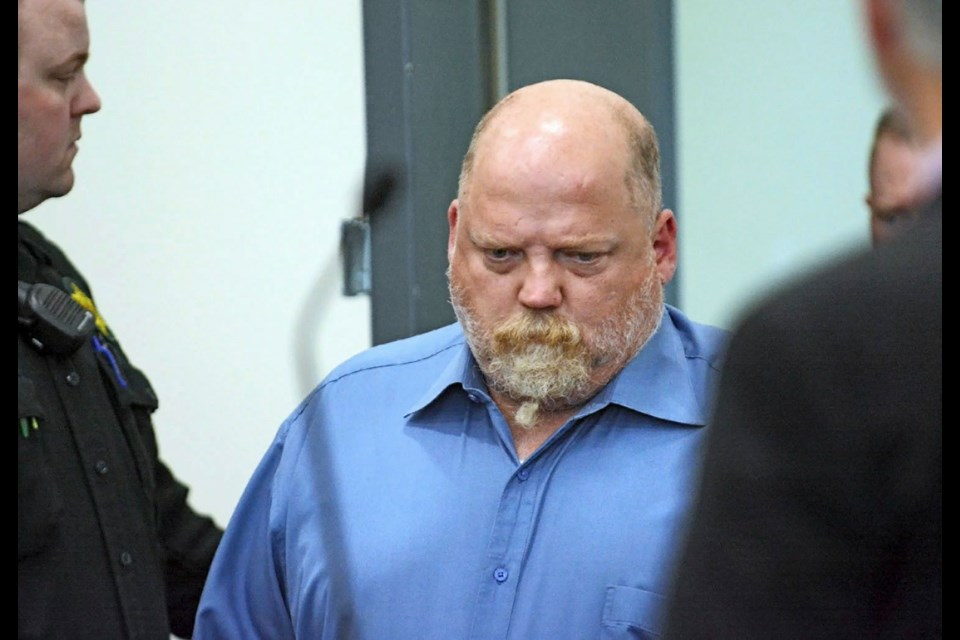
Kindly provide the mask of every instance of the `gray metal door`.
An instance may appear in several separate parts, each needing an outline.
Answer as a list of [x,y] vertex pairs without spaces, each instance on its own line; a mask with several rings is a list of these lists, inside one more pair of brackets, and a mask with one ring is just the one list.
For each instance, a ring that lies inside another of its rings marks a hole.
[[[676,181],[672,23],[672,2],[661,0],[363,0],[369,182],[388,172],[398,186],[370,218],[372,337],[375,345],[438,327],[454,320],[446,286],[447,206],[455,196],[460,164],[474,126],[499,97],[520,86],[545,79],[566,77],[588,80],[614,90],[635,104],[652,122],[660,140],[665,207],[675,208]],[[677,276],[667,290],[667,300],[676,304]]]

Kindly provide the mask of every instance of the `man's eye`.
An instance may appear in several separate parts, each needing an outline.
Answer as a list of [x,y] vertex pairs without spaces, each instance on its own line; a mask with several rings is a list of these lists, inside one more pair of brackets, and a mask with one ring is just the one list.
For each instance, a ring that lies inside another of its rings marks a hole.
[[514,252],[508,249],[497,248],[499,249],[490,249],[486,250],[486,255],[490,260],[497,261],[503,261],[507,260],[513,256]]
[[55,82],[67,84],[74,80],[77,75],[77,71],[66,71],[64,72],[60,72],[50,75],[51,79]]
[[599,260],[601,254],[593,252],[573,252],[567,255],[575,262],[583,264],[590,264]]

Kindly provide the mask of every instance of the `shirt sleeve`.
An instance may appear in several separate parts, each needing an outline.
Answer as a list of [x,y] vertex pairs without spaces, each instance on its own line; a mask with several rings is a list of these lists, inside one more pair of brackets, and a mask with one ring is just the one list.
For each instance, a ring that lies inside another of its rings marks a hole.
[[130,440],[134,458],[140,460],[140,468],[152,470],[152,479],[146,483],[152,488],[155,509],[157,542],[160,547],[169,627],[173,635],[180,638],[190,638],[202,590],[212,561],[223,532],[210,516],[196,512],[188,501],[189,487],[176,478],[160,456],[152,415],[159,405],[148,382],[141,372],[127,362],[126,357],[117,347],[116,353],[124,367],[123,374],[127,382],[126,396],[129,413],[124,413],[123,424],[135,429],[137,437]]

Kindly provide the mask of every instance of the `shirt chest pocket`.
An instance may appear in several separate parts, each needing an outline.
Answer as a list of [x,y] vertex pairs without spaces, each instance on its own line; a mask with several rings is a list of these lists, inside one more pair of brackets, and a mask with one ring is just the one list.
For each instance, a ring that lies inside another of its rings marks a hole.
[[626,586],[608,586],[606,591],[600,640],[656,640],[661,637],[660,618],[664,604],[664,596],[653,592]]
[[48,545],[56,533],[64,510],[63,498],[55,481],[53,472],[48,462],[46,449],[41,439],[43,435],[37,428],[44,420],[45,415],[32,381],[18,372],[18,419],[20,432],[18,436],[18,560],[39,553]]

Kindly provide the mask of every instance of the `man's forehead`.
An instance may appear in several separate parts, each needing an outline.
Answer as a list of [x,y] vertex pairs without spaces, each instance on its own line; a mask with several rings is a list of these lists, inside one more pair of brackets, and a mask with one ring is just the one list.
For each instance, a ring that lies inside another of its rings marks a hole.
[[35,47],[38,52],[47,51],[51,57],[70,57],[78,54],[85,54],[89,45],[88,27],[83,2],[79,0],[25,0],[20,8],[20,47]]
[[478,147],[474,162],[474,178],[476,188],[492,195],[540,189],[560,197],[567,197],[577,200],[586,197],[593,191],[610,189],[613,183],[625,185],[628,150],[625,140],[598,128],[592,131],[577,131],[566,122],[545,118],[534,128],[507,128],[502,135],[489,138],[484,145]]
[[610,214],[597,208],[587,213],[583,208],[575,207],[568,209],[516,207],[482,198],[476,204],[462,211],[460,228],[473,244],[488,247],[513,247],[541,245],[557,248],[609,245],[616,244],[623,231],[618,224],[611,224]]

